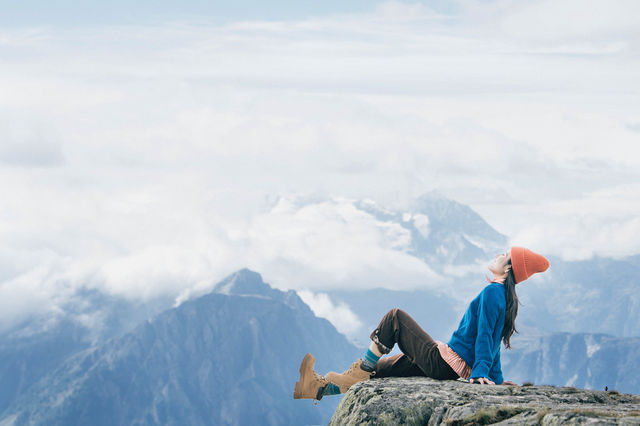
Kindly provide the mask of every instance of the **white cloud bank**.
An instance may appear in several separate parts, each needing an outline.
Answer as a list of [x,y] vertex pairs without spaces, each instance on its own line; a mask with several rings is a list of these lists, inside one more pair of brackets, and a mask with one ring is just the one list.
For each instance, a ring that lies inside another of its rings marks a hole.
[[329,200],[301,206],[284,197],[266,214],[257,216],[251,224],[247,238],[248,255],[251,267],[270,276],[279,277],[279,282],[305,289],[352,288],[402,288],[406,289],[436,285],[443,282],[442,278],[423,262],[407,253],[411,241],[409,231],[396,224],[379,221],[369,214],[355,208],[349,200]]
[[434,188],[474,208],[516,243],[573,259],[598,255],[623,256],[640,252],[638,213],[640,209],[640,149],[638,143],[640,67],[637,2],[629,1],[498,1],[459,1],[455,15],[440,15],[418,4],[387,3],[368,14],[281,22],[239,22],[222,26],[176,22],[156,26],[0,30],[0,252],[0,321],[18,318],[21,312],[57,308],[59,297],[85,284],[139,299],[206,288],[226,274],[245,265],[257,270],[275,285],[316,290],[342,286],[364,287],[393,282],[412,287],[436,278],[427,266],[402,252],[406,239],[400,229],[379,227],[367,217],[339,206],[295,210],[283,205],[265,215],[272,194],[317,193],[377,200],[383,204],[402,207],[413,197]]

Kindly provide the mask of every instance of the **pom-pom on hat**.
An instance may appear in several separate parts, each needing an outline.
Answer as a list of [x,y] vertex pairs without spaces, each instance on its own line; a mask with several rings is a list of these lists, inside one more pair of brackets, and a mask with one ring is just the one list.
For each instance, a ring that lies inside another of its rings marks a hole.
[[511,247],[511,262],[516,284],[526,280],[533,274],[546,271],[550,265],[548,260],[543,256],[523,247]]

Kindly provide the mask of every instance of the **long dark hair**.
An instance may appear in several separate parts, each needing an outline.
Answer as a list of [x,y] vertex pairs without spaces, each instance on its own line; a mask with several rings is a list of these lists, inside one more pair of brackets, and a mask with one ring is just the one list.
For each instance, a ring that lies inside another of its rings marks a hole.
[[[515,277],[513,272],[513,268],[510,268],[504,283],[505,290],[506,304],[504,325],[502,333],[502,341],[507,349],[511,349],[510,339],[514,332],[518,333],[515,326],[515,321],[518,311],[519,301],[515,290],[516,282]],[[509,260],[507,264],[511,265],[511,260]]]

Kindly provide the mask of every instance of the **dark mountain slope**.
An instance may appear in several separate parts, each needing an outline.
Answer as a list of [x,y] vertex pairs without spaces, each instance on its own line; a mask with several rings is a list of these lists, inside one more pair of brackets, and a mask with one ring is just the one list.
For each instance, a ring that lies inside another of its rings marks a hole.
[[324,319],[318,319],[293,291],[285,293],[272,289],[255,273],[244,269],[217,285],[214,292],[162,313],[152,321],[144,323],[128,334],[75,356],[54,372],[46,376],[5,413],[5,421],[18,423],[75,424],[216,424],[302,424],[327,422],[338,402],[338,398],[329,398],[316,408],[310,401],[293,401],[292,396],[293,385],[297,379],[299,362],[308,350],[318,358],[318,370],[342,369],[356,358],[358,351]]
[[0,416],[22,394],[44,376],[60,366],[71,356],[80,352],[101,344],[111,338],[122,335],[147,319],[171,306],[169,300],[154,300],[144,304],[105,294],[93,289],[81,289],[63,305],[59,311],[30,318],[0,333]]

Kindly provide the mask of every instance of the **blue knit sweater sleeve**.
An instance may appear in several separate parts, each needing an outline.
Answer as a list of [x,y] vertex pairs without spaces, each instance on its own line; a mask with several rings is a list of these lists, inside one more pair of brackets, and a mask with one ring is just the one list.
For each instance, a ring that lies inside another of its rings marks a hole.
[[472,368],[471,378],[489,377],[491,368],[494,363],[494,358],[493,354],[495,346],[494,338],[495,330],[500,318],[500,303],[498,303],[498,297],[504,297],[497,291],[492,291],[492,287],[487,287],[480,295],[478,310],[477,334],[475,344],[475,359]]
[[498,350],[497,354],[492,367],[489,373],[489,378],[495,382],[497,384],[502,384],[504,380],[503,375],[501,370],[501,366],[500,351]]

